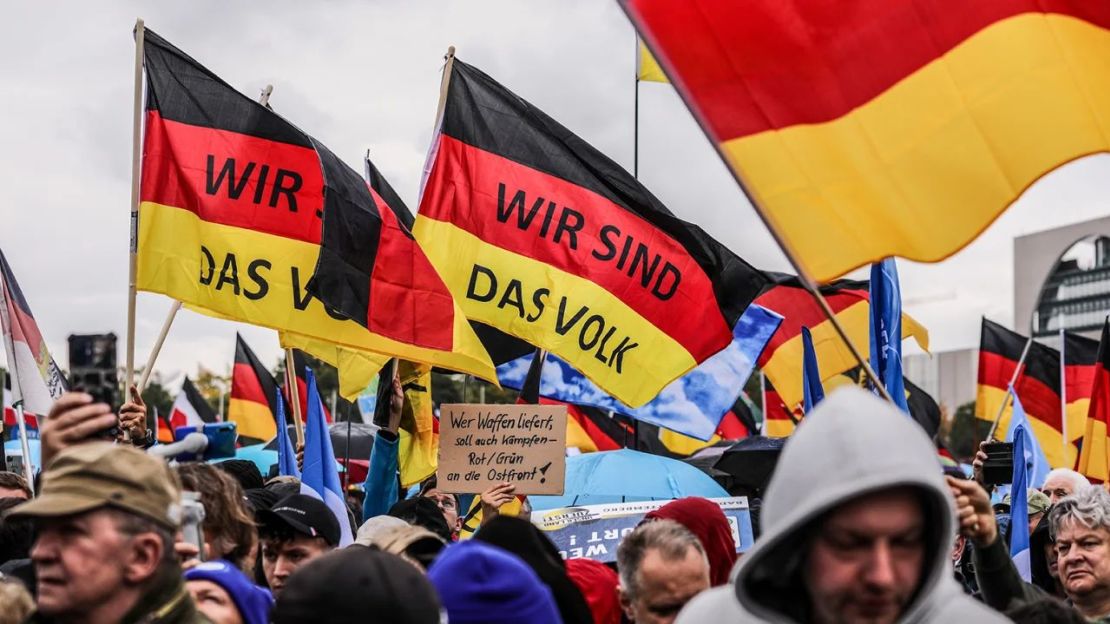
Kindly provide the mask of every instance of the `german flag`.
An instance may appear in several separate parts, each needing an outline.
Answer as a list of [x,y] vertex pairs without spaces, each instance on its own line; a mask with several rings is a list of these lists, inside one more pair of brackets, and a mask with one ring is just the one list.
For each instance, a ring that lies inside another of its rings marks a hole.
[[271,374],[245,342],[241,335],[237,334],[235,356],[232,374],[231,389],[228,407],[227,420],[236,423],[239,438],[247,444],[264,442],[274,437],[277,431],[275,421],[279,391],[277,384]]
[[1110,65],[1110,2],[1008,0],[931,2],[864,0],[837,2],[621,0],[622,6],[720,154],[752,196],[756,207],[809,274],[824,282],[891,255],[930,262],[943,259],[969,243],[1036,179],[1062,164],[1085,155],[1110,150]]
[[[169,295],[204,313],[312,337],[348,348],[404,357],[496,380],[491,363],[443,284],[405,227],[381,196],[327,148],[267,108],[246,97],[149,29],[144,44],[147,90],[138,249],[138,289]],[[357,255],[351,256],[342,299],[334,300],[335,258],[321,242],[333,245],[337,237],[359,242]],[[323,304],[306,287],[320,261],[317,282],[330,305]],[[351,315],[351,305],[361,305],[358,315]],[[351,322],[337,308],[359,322]]]
[[[802,327],[808,327],[811,332],[823,383],[857,366],[857,362],[811,294],[794,275],[768,273],[774,284],[756,299],[756,303],[783,316],[783,321],[760,357],[759,366],[790,411],[802,402]],[[839,280],[819,288],[830,307],[865,358],[869,355],[869,328],[870,320],[869,285],[867,281]],[[928,350],[928,331],[908,314],[902,314],[902,338],[913,336],[923,349]],[[765,435],[780,435],[771,433],[765,431]]]
[[1066,411],[1067,417],[1067,434],[1072,442],[1081,438],[1085,430],[1085,425],[1092,395],[1094,378],[1098,369],[1098,354],[1099,342],[1070,332],[1065,332],[1063,349]]
[[[1059,351],[1033,341],[1014,387],[1029,420],[1032,430],[1052,467],[1070,467],[1074,464],[1076,448],[1069,444],[1068,456],[1064,456],[1060,395],[1060,358]],[[982,324],[978,369],[978,385],[975,412],[977,418],[993,422],[999,410],[1028,339],[985,318]],[[1012,410],[1011,402],[1003,412],[998,428],[1000,435],[1007,431]]]
[[[293,366],[296,382],[298,400],[303,421],[307,415],[308,402],[306,370],[309,366],[305,353],[299,349],[293,349]],[[292,404],[289,390],[286,386],[285,380],[283,376],[280,384],[281,390],[286,402],[287,406]],[[328,423],[332,422],[332,416],[326,405],[323,408],[325,419]]]
[[561,125],[478,70],[456,59],[448,63],[448,89],[438,132],[433,142],[415,233],[468,316],[558,355],[611,395],[629,406],[639,407],[657,395],[659,390],[732,342],[732,327],[767,282],[764,276],[696,226],[678,219],[626,171]]
[[1094,482],[1106,482],[1110,473],[1110,443],[1107,438],[1110,427],[1110,321],[1105,321],[1098,349],[1088,412],[1082,442],[1082,451],[1079,458],[1078,471]]

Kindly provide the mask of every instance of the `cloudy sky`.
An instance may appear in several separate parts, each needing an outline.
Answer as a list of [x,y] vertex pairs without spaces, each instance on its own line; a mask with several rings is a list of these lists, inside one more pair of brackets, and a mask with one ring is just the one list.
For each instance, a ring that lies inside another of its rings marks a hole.
[[[443,53],[453,43],[460,58],[477,66],[631,169],[633,136],[634,32],[615,2],[603,0],[428,1],[238,2],[194,0],[189,2],[23,3],[6,5],[0,40],[0,97],[4,203],[0,209],[0,241],[56,358],[65,367],[67,334],[115,331],[120,337],[120,362],[124,360],[134,44],[130,33],[136,16],[252,98],[267,84],[274,84],[273,107],[358,169],[365,150],[414,209],[420,171],[431,134]],[[1110,213],[1110,157],[1096,156],[1067,166],[1037,183],[973,244],[941,265],[901,264],[905,307],[930,329],[935,351],[976,345],[980,314],[1010,325],[1012,321],[1012,237]],[[757,267],[786,271],[787,263],[676,95],[667,85],[641,85],[640,178],[678,215],[697,223]],[[226,371],[233,354],[235,331],[241,331],[267,364],[277,360],[279,349],[275,332],[182,312],[157,367],[172,384],[202,365]],[[171,302],[163,296],[139,293],[136,360],[144,361]]]

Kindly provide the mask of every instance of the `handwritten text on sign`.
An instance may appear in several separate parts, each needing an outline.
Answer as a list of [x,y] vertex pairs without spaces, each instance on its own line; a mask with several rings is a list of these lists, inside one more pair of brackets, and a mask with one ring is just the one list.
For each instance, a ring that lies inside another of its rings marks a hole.
[[438,487],[448,492],[479,493],[503,481],[515,484],[517,494],[563,494],[565,469],[566,406],[549,405],[445,404],[441,407],[439,458],[437,473]]

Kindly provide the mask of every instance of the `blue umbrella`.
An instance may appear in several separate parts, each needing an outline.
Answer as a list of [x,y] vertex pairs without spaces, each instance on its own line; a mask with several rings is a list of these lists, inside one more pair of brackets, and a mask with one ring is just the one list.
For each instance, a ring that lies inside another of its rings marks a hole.
[[[255,463],[264,478],[270,473],[270,468],[278,462],[278,455],[276,451],[264,449],[265,444],[257,444],[255,445],[245,446],[241,447],[236,450],[235,459],[249,460]],[[225,460],[217,460],[212,463],[218,463]]]
[[660,456],[625,449],[613,451],[597,452],[568,457],[566,464],[565,490],[563,496],[529,496],[534,510],[542,510],[573,506],[656,500],[669,500],[689,496],[697,496],[709,498],[729,496],[728,492],[702,471],[685,463]]

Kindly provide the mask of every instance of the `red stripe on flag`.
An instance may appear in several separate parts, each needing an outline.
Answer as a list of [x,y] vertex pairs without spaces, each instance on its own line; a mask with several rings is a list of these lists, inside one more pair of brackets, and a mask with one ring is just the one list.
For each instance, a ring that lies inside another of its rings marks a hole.
[[201,127],[163,119],[157,111],[148,111],[142,176],[141,199],[194,212],[204,221],[243,228],[316,244],[320,243],[324,185],[319,158],[315,150],[227,131]]
[[[442,134],[434,168],[425,187],[420,216],[453,224],[492,245],[539,261],[598,284],[678,342],[699,362],[731,343],[731,329],[719,309],[714,315],[710,309],[718,307],[713,285],[701,267],[680,244],[656,226],[589,189],[460,142]],[[697,324],[674,311],[683,308],[699,310]],[[505,222],[498,219],[499,209]]]
[[662,64],[678,71],[671,75],[699,106],[701,115],[717,138],[725,140],[801,124],[815,124],[837,119],[869,101],[995,22],[1023,13],[1040,12],[1074,16],[1105,28],[1110,27],[1110,3],[1102,1],[1078,2],[1071,0],[977,0],[973,2],[856,0],[847,5],[837,2],[784,2],[780,0],[733,2],[624,0],[631,13],[649,43]]

